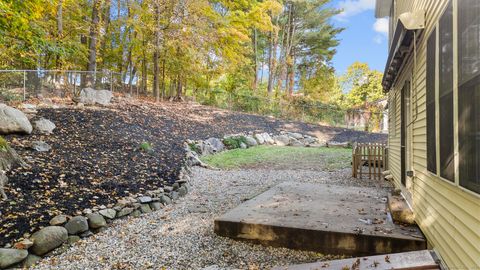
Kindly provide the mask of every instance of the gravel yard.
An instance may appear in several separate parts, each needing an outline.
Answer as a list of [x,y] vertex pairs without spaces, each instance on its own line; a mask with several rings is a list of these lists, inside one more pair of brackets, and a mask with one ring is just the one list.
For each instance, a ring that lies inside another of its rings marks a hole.
[[328,183],[336,185],[363,186],[375,187],[389,189],[389,183],[370,180],[359,180],[350,178],[350,169],[343,169],[331,172],[316,170],[291,170],[287,168],[274,170],[262,168],[256,169],[221,171],[195,168],[191,192],[175,204],[139,218],[129,218],[115,221],[115,224],[103,232],[79,242],[63,254],[50,257],[42,261],[36,269],[163,269],[243,269],[267,269],[272,266],[285,265],[295,263],[311,262],[331,258],[318,253],[297,251],[287,249],[266,247],[236,241],[214,235],[212,221],[223,213],[271,186],[284,181],[294,181],[314,183]]
[[[46,225],[50,219],[59,214],[76,215],[76,211],[116,202],[127,195],[140,193],[171,184],[177,176],[185,154],[183,144],[186,139],[204,139],[242,132],[266,132],[277,134],[282,130],[313,135],[324,141],[332,140],[341,142],[354,141],[384,141],[387,137],[383,134],[373,134],[345,129],[288,121],[261,116],[226,111],[190,103],[165,102],[157,104],[141,103],[115,104],[107,108],[63,106],[56,108],[41,108],[36,117],[44,117],[54,122],[57,127],[51,135],[32,134],[28,136],[20,135],[10,135],[5,137],[12,146],[32,167],[31,169],[16,168],[8,173],[9,181],[5,189],[10,201],[0,201],[0,246],[11,244],[22,236],[26,237]],[[33,141],[43,141],[51,146],[52,150],[48,152],[33,152],[30,146]],[[141,150],[140,145],[146,142],[153,146],[153,154]]]

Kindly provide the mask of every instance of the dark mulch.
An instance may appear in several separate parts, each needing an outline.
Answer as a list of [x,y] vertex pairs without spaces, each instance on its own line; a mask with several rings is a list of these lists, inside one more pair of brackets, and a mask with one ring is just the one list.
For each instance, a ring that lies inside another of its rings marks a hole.
[[[248,131],[264,131],[276,133],[282,130],[291,130],[330,138],[336,141],[385,141],[385,135],[373,134],[295,122],[282,121],[267,117],[229,112],[202,106],[180,103],[164,103],[156,106],[130,105],[116,106],[110,109],[93,108],[81,109],[41,109],[37,115],[51,120],[58,126],[53,135],[46,136],[37,134],[26,136],[13,135],[6,138],[20,155],[33,167],[29,170],[18,168],[9,173],[9,182],[6,189],[9,200],[0,202],[0,246],[8,243],[47,224],[52,217],[61,213],[72,215],[78,210],[115,202],[119,198],[132,193],[139,193],[171,183],[176,178],[184,155],[183,142],[187,139],[205,139],[209,137]],[[53,146],[49,153],[38,153],[29,149],[30,143],[36,140],[42,140]],[[149,154],[138,147],[143,142],[149,142],[153,147],[153,151]]]

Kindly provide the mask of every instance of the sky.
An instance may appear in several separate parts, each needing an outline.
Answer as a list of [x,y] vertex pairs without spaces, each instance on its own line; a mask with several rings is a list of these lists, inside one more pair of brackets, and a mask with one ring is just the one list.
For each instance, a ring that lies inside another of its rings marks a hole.
[[336,16],[331,20],[335,26],[345,28],[343,32],[339,34],[340,44],[337,48],[337,53],[334,57],[332,62],[337,74],[343,74],[352,63],[356,61],[365,62],[369,64],[370,68],[378,70],[383,73],[387,56],[388,38],[388,20],[384,18],[380,19],[376,19],[374,15],[375,0],[332,0],[332,5],[336,8],[342,9],[344,11]]

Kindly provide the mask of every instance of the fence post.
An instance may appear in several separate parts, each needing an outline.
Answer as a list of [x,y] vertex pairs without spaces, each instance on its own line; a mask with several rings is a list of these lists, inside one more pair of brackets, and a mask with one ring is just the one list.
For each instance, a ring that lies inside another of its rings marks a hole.
[[26,72],[24,69],[23,74],[23,101],[27,100],[26,99]]
[[114,90],[113,85],[113,72],[110,72],[110,78],[111,82],[110,86],[110,90],[113,94],[113,88]]

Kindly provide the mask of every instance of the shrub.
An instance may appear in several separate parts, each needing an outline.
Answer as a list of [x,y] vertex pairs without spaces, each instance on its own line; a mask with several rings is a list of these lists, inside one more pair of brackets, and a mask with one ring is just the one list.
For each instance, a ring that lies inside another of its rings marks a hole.
[[236,137],[229,137],[224,139],[223,142],[227,149],[236,149],[241,147],[241,143],[243,143],[247,146],[247,142],[246,137],[242,136],[238,136]]
[[195,152],[200,154],[200,150],[197,144],[193,143],[190,143],[189,145],[189,149]]
[[0,151],[4,151],[3,152],[7,151],[8,146],[8,142],[1,136],[0,137]]
[[142,142],[140,145],[140,149],[146,152],[152,152],[153,150],[153,149],[152,145],[148,142]]

